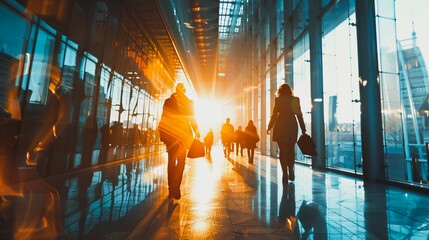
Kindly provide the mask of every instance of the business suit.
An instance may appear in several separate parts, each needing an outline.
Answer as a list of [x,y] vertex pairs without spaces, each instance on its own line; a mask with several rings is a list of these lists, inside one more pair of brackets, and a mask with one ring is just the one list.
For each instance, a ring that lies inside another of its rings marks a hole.
[[194,109],[193,102],[183,94],[179,94],[176,92],[169,98],[165,100],[160,123],[158,128],[160,133],[160,139],[166,144],[168,155],[168,183],[170,195],[179,200],[181,196],[180,189],[186,158],[186,150],[190,148],[194,138],[193,129],[197,136],[199,135],[194,113]]
[[[305,127],[300,106],[299,98],[288,95],[283,96],[276,97],[272,116],[268,126],[268,130],[273,129],[273,141],[277,142],[280,149],[280,161],[283,172],[283,184],[287,184],[289,178],[292,182],[294,179],[294,174],[293,169],[295,157],[294,147],[297,140],[298,130],[297,118],[299,123],[301,130],[305,132]],[[289,177],[288,174],[288,168],[289,170]]]

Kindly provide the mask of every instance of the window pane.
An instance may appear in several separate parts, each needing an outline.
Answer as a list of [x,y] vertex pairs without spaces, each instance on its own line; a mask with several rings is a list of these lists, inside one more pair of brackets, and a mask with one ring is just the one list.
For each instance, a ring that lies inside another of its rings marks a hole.
[[[300,98],[301,110],[303,114],[304,121],[306,128],[307,132],[311,132],[311,107],[312,105],[311,100],[310,67],[309,35],[307,33],[304,38],[294,46],[293,53],[294,51],[293,60],[293,85],[294,95]],[[299,161],[311,162],[311,159],[305,158],[302,154],[300,150],[296,149],[296,159]]]
[[[353,7],[354,3],[343,0],[330,9],[322,19],[323,35],[322,41],[323,49],[324,108],[325,112],[325,139],[327,167],[341,168],[359,172],[362,171],[361,164],[360,116],[358,75],[356,27],[349,23],[355,22],[355,15],[352,10],[347,11],[348,6]],[[351,13],[350,17],[346,14]]]
[[396,30],[395,21],[388,19],[382,18],[378,18],[379,34],[378,40],[380,45],[379,54],[379,58],[380,70],[383,72],[394,73],[398,73],[397,60],[397,52],[396,39],[395,34],[396,36]]
[[293,17],[293,38],[296,39],[303,31],[308,24],[309,13],[308,12],[308,0],[302,0],[295,11]]
[[125,128],[129,128],[129,122],[130,104],[131,88],[130,84],[128,80],[127,79],[123,86],[122,105],[123,111],[120,118],[122,123]]
[[39,28],[33,60],[30,79],[29,89],[30,95],[31,93],[30,102],[33,103],[46,104],[47,97],[48,93],[49,81],[51,70],[51,66],[53,53],[55,42],[55,38],[43,30]]
[[386,161],[388,162],[388,178],[406,180],[421,183],[428,183],[427,150],[424,143],[429,142],[428,98],[429,94],[429,80],[425,61],[429,58],[429,45],[425,43],[429,41],[429,31],[426,26],[429,2],[422,0],[416,0],[412,2],[401,0],[377,0],[377,15],[382,16],[378,18],[379,41],[380,61],[382,96]]
[[122,81],[119,77],[121,76],[115,75],[113,80],[112,95],[112,105],[110,119],[110,124],[113,125],[115,121],[116,122],[119,121],[119,111],[121,104],[120,99],[121,101],[122,87]]
[[[378,15],[382,17],[394,19],[395,17],[395,12],[394,1],[390,0],[378,0],[376,4],[377,12]],[[414,2],[413,2],[412,4],[419,4]]]
[[15,58],[19,60],[21,53],[22,55],[24,44],[24,40],[26,35],[29,30],[30,24],[23,18],[19,16],[12,11],[1,4],[0,5],[0,52]]
[[24,64],[20,60],[23,53],[25,57],[29,55],[25,53],[24,39],[28,39],[28,35],[30,24],[23,18],[17,15],[7,8],[0,4],[0,64],[0,111],[4,116],[8,116],[8,118],[21,119],[21,112],[18,99],[19,89],[19,77],[18,77],[20,65]]

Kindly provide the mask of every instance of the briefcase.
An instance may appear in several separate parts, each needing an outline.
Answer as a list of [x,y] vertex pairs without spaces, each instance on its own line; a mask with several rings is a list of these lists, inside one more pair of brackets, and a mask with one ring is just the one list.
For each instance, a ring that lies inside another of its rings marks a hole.
[[205,155],[204,143],[197,139],[194,139],[194,140],[188,152],[187,157],[190,158],[197,158],[204,157]]
[[316,147],[316,146],[310,136],[306,134],[302,134],[297,143],[301,151],[304,155],[317,156]]

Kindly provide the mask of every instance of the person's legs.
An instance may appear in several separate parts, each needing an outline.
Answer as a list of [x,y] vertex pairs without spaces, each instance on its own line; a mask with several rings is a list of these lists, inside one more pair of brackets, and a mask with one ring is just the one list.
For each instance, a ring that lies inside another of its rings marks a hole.
[[243,144],[242,143],[238,144],[240,145],[240,152],[242,158],[243,156]]
[[294,148],[295,144],[287,144],[286,149],[287,147],[287,162],[288,168],[289,180],[294,181],[295,177],[294,176],[294,169],[295,155]]
[[248,148],[248,162],[252,164],[253,164],[254,154],[254,148]]
[[175,177],[175,185],[176,189],[175,190],[177,194],[175,197],[175,198],[180,199],[181,195],[180,191],[180,187],[183,175],[186,158],[186,147],[182,144],[180,144],[178,148],[177,155],[177,161]]
[[176,184],[175,180],[176,172],[176,168],[177,150],[178,150],[177,143],[175,143],[168,147],[168,179],[169,195],[172,196],[173,196],[176,189]]
[[286,186],[287,188],[288,180],[288,171],[287,156],[286,156],[288,151],[287,150],[287,145],[283,143],[278,143],[280,153],[279,154],[279,159],[281,166],[283,174],[282,181],[284,189]]
[[251,149],[247,148],[247,152],[248,162],[251,163],[251,155],[250,150]]

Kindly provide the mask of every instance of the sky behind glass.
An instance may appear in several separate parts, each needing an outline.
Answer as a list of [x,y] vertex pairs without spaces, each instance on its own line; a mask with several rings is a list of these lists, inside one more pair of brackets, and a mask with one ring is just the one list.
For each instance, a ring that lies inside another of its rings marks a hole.
[[397,36],[398,40],[401,40],[411,38],[413,29],[412,24],[414,20],[415,29],[417,36],[417,44],[420,48],[422,52],[426,65],[429,60],[429,27],[427,26],[428,22],[429,4],[429,0],[396,0],[396,7],[397,29]]

